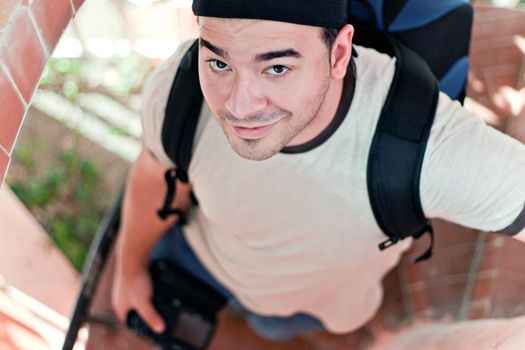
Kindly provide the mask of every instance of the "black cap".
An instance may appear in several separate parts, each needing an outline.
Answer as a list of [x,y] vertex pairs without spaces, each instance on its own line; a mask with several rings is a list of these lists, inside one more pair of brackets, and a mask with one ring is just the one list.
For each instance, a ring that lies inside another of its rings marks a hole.
[[225,18],[258,19],[293,23],[297,24],[340,29],[347,21],[347,0],[194,0],[192,7],[194,14],[198,16]]

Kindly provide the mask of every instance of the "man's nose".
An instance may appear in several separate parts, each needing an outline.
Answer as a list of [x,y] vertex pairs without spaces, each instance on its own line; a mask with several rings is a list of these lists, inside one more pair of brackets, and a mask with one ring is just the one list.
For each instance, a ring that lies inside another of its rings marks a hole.
[[255,115],[264,110],[267,105],[267,101],[260,90],[256,78],[237,76],[232,87],[230,95],[225,106],[232,115],[239,119],[245,119],[254,115]]

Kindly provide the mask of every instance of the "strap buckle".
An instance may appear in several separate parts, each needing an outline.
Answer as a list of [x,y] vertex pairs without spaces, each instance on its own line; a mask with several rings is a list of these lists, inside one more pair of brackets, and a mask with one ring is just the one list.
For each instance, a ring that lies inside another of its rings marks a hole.
[[168,169],[165,173],[165,179],[167,186],[167,190],[165,199],[162,207],[157,211],[157,215],[163,220],[165,220],[171,215],[177,214],[179,217],[179,221],[181,224],[185,224],[186,220],[183,212],[176,208],[172,208],[171,205],[175,197],[176,193],[176,181],[180,176],[176,169],[172,168],[173,169]]
[[388,240],[381,242],[378,246],[380,250],[381,251],[382,251],[396,244],[400,240],[396,237],[390,237]]

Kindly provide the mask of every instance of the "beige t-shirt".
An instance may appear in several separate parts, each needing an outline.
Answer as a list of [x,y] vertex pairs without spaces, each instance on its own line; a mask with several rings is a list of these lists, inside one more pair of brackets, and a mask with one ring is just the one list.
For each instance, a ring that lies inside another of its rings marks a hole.
[[[343,122],[328,140],[307,152],[292,154],[279,153],[265,161],[245,160],[235,153],[207,107],[203,109],[188,175],[200,204],[191,213],[189,223],[185,230],[186,239],[206,268],[248,308],[259,314],[284,316],[299,312],[305,312],[318,317],[331,332],[346,332],[354,330],[371,318],[379,306],[382,298],[381,279],[396,263],[411,243],[410,238],[380,253],[377,245],[386,238],[377,225],[369,203],[366,180],[368,153],[375,127],[395,69],[394,59],[370,49],[357,47],[355,93],[349,110]],[[423,164],[420,189],[423,209],[428,217],[437,217],[487,231],[499,230],[511,224],[525,206],[525,147],[518,142],[488,127],[478,118],[472,116],[442,93]],[[184,44],[178,52],[154,73],[145,91],[145,101],[143,113],[144,143],[160,161],[171,164],[162,147],[160,136],[166,102],[178,63],[188,44]]]

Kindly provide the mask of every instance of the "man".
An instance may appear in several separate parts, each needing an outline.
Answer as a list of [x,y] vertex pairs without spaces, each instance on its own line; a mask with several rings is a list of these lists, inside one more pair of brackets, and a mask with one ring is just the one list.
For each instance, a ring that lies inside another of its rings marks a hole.
[[[143,115],[144,147],[130,174],[124,202],[122,230],[117,250],[113,303],[118,316],[123,320],[130,309],[135,309],[158,332],[165,326],[150,302],[152,290],[147,268],[151,257],[169,257],[220,292],[241,305],[251,326],[263,337],[285,339],[304,332],[323,328],[334,333],[351,332],[366,323],[375,314],[382,298],[381,279],[398,261],[412,241],[406,240],[382,252],[376,246],[386,238],[377,225],[370,207],[366,183],[366,167],[371,140],[394,73],[394,60],[373,50],[352,46],[353,28],[339,16],[347,1],[251,1],[248,8],[240,1],[194,0],[194,11],[199,17],[199,78],[206,103],[201,113],[189,174],[190,184],[178,183],[174,207],[191,210],[187,226],[174,225],[177,218],[162,222],[155,213],[165,194],[164,172],[173,165],[162,147],[161,133],[166,103],[175,72],[188,43],[181,46],[177,53],[155,72],[146,90]],[[520,143],[488,127],[442,93],[424,159],[420,187],[422,205],[427,217],[444,219],[482,230],[517,234],[525,226],[525,149]],[[190,206],[191,192],[197,196],[200,205]]]

